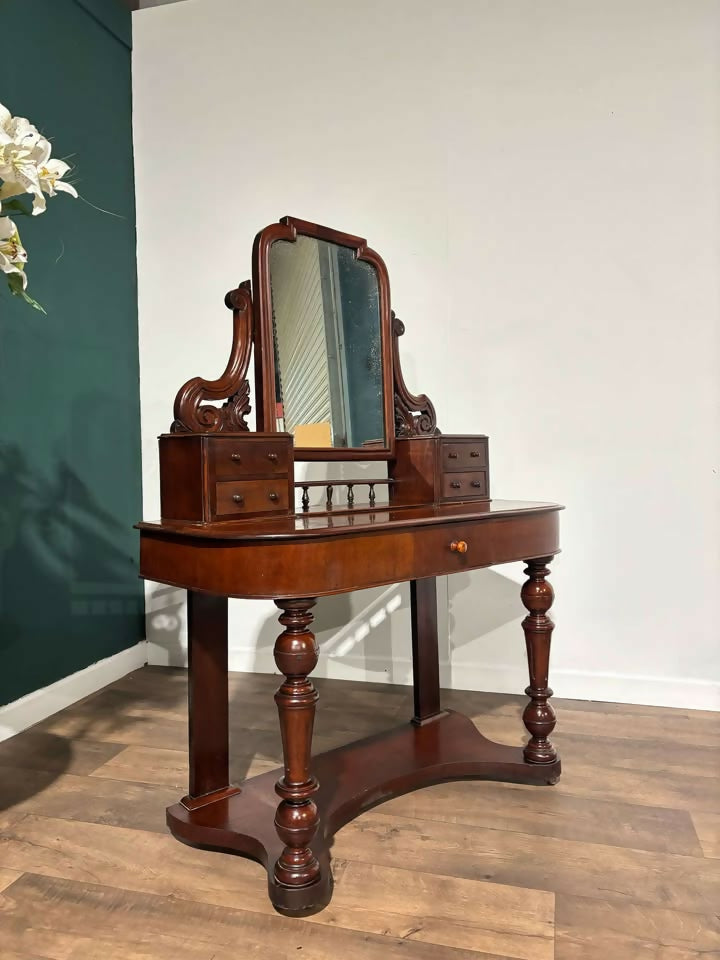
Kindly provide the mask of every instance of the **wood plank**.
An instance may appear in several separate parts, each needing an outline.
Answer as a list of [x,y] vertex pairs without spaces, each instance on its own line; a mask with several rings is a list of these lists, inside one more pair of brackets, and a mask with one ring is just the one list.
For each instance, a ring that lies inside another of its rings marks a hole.
[[[145,736],[149,745],[173,749],[187,749],[187,705],[183,700],[174,705],[157,705],[143,701],[129,703],[111,691],[107,694],[93,696],[41,722],[34,729],[68,739],[141,744]],[[315,736],[319,741],[338,745],[381,731],[410,719],[411,701],[406,712],[399,703],[392,703],[384,709],[367,704],[333,710],[332,706],[323,704],[316,717]],[[243,698],[238,702],[230,700],[230,731],[238,739],[279,740],[279,728],[273,696],[269,694],[256,702]]]
[[15,792],[13,805],[8,804],[15,819],[22,814],[33,813],[38,815],[125,827],[164,833],[167,829],[165,821],[165,808],[178,800],[178,790],[168,787],[133,783],[90,777],[80,777],[70,774],[56,775],[49,782],[45,773],[40,771],[24,771],[17,768],[0,767],[0,808],[19,784],[24,792],[20,798]]
[[[95,954],[77,952],[67,960],[95,960],[99,956],[107,957],[105,946],[112,943],[116,955],[124,960],[160,960],[149,950],[157,944],[171,945],[177,952],[168,955],[178,960],[236,960],[239,955],[267,960],[286,960],[290,957],[306,956],[316,960],[378,960],[438,960],[438,951],[435,945],[383,935],[363,934],[330,926],[282,917],[272,912],[262,915],[244,910],[216,906],[79,881],[28,875],[10,888],[13,897],[3,893],[5,913],[13,919],[7,946],[14,949],[13,936],[22,935],[23,926],[69,936],[85,937],[91,929],[104,948]],[[442,960],[501,960],[473,950],[443,948]],[[198,947],[206,947],[205,957],[197,951]],[[118,952],[119,945],[128,946],[125,953]],[[145,950],[138,957],[137,946]]]
[[22,876],[21,872],[16,871],[0,867],[0,891],[4,890]]
[[[112,779],[173,787],[177,791],[183,792],[187,790],[188,778],[188,768],[187,755],[179,751],[151,747],[129,746],[105,764],[92,773],[91,777]],[[261,757],[246,758],[235,756],[231,758],[231,781],[237,783],[249,776],[253,776],[281,766],[281,760],[267,760]],[[179,798],[175,795],[173,803]]]
[[712,913],[720,902],[720,862],[709,859],[645,851],[455,824],[422,821],[392,816],[373,810],[344,827],[336,836],[333,851],[335,856],[369,863],[391,865],[402,864],[405,869],[422,871],[594,898],[664,904],[670,908],[703,914]]
[[[589,740],[587,751],[579,750],[569,758],[564,751],[565,744],[561,736],[552,738],[557,744],[563,763],[563,770],[560,781],[551,789],[564,795],[660,808],[713,813],[720,812],[720,785],[712,778],[676,773],[671,769],[650,771],[623,766],[616,768],[608,757],[607,766],[604,755],[594,760]],[[537,787],[520,785],[513,788],[535,792]]]
[[720,859],[720,814],[706,813],[691,810],[691,816],[704,856],[709,858]]
[[[378,810],[384,814],[416,818],[422,820],[482,826],[486,828],[662,852],[701,856],[702,852],[689,813],[685,811],[568,795],[554,787],[533,787],[526,789],[519,785],[508,785],[487,781],[466,781],[440,784],[413,792],[386,802]],[[118,762],[116,757],[106,767]]]
[[[612,706],[625,706],[560,700],[553,698],[558,720],[556,735],[567,734],[591,737],[601,743],[605,738],[660,741],[666,739],[673,743],[720,748],[720,712],[687,710],[667,708],[667,713],[659,708],[644,707],[642,712],[630,714],[608,710]],[[474,719],[488,737],[501,740],[504,730],[522,736],[521,714],[526,702],[526,698],[496,695],[494,705],[487,695],[477,695],[456,691],[444,691],[441,699],[443,706],[459,710]]]
[[556,960],[658,960],[707,960],[711,957],[720,957],[720,918],[714,914],[706,916],[668,909],[660,906],[630,902],[612,902],[560,895],[556,899]]
[[351,861],[335,863],[335,891],[328,912],[330,916],[320,921],[354,929],[384,929],[402,939],[436,944],[445,947],[459,947],[528,960],[554,960],[554,897],[546,893],[515,887],[436,876],[432,874]]
[[[460,879],[454,880],[418,871],[412,874],[395,867],[345,862],[337,864],[337,888],[331,907],[305,922],[354,930],[365,935],[389,935],[397,939],[535,960],[552,960],[552,894]],[[275,915],[267,897],[263,868],[251,861],[183,846],[169,836],[27,815],[3,831],[0,841],[0,858],[12,868],[56,878],[121,887],[126,890],[231,908],[241,904],[253,913]]]
[[3,960],[51,960],[51,958],[46,955],[41,956],[36,953],[28,954],[30,953],[19,953],[11,950],[9,953],[5,952],[2,953]]
[[119,752],[124,747],[115,743],[99,742],[89,738],[70,742],[66,737],[42,730],[36,726],[1,743],[0,744],[0,765],[53,772],[62,772],[85,775],[91,772]]

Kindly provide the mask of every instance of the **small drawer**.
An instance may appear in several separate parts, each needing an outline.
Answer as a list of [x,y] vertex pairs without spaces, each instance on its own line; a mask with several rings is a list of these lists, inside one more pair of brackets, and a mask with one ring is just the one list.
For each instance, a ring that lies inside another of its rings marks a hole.
[[257,475],[286,475],[288,471],[288,458],[289,446],[286,440],[233,438],[234,439],[212,438],[208,441],[209,460],[214,476],[218,479]]
[[442,441],[440,455],[442,471],[462,471],[486,469],[488,464],[488,452],[487,438],[483,437],[470,441]]
[[215,486],[215,516],[238,516],[288,510],[288,481],[281,477],[278,481],[270,479],[258,480],[218,482]]
[[478,498],[488,498],[488,482],[487,471],[481,470],[476,472],[456,473],[448,473],[443,476],[442,487],[442,500],[452,500]]

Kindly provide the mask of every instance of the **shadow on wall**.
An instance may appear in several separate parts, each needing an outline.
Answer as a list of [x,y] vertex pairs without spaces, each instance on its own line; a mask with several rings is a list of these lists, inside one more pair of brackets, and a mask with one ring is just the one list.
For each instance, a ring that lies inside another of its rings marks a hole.
[[[3,667],[0,683],[0,705],[51,683],[107,655],[101,644],[106,644],[119,623],[135,622],[135,637],[142,637],[142,611],[140,594],[127,589],[135,580],[131,557],[115,545],[123,529],[118,520],[95,499],[77,472],[65,460],[56,460],[51,476],[32,469],[22,449],[16,445],[0,446],[0,655]],[[63,772],[71,764],[72,750],[65,739],[48,735],[41,751],[48,770],[10,782],[4,777],[0,789],[0,808],[20,801],[25,790],[31,794]]]
[[499,678],[518,678],[516,693],[521,693],[527,683],[527,658],[521,621],[527,613],[521,601],[521,584],[491,567],[451,576],[448,580],[448,622],[449,656],[455,677],[465,678],[462,683],[452,683],[456,689],[497,690]]
[[[438,579],[438,634],[441,686],[461,689],[494,690],[497,668],[518,673],[517,693],[527,684],[525,647],[520,622],[525,614],[520,598],[520,584],[493,569],[485,569]],[[366,680],[404,684],[412,684],[410,597],[409,583],[320,598],[313,610],[314,619],[311,626],[320,646],[320,658],[312,677]],[[273,656],[274,644],[282,628],[278,621],[280,611],[271,602],[241,601],[246,635],[241,637],[233,627],[233,609],[230,605],[230,669],[261,673],[276,672]],[[163,662],[173,666],[187,666],[187,659],[184,591],[154,583],[148,594],[148,636]],[[512,625],[505,633],[501,628]]]

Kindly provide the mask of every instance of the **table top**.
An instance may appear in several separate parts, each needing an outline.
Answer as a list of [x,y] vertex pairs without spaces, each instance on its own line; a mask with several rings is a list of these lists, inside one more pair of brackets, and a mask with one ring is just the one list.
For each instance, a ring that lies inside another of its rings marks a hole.
[[495,500],[491,502],[409,507],[364,509],[358,506],[353,512],[225,521],[211,524],[161,523],[140,523],[140,575],[144,578],[194,590],[244,598],[315,597],[532,558],[554,556],[559,550],[559,504]]
[[251,518],[235,521],[224,521],[206,524],[175,521],[140,522],[136,526],[142,533],[234,541],[251,540],[292,540],[366,533],[381,529],[394,532],[412,528],[457,522],[492,520],[536,514],[546,514],[564,509],[563,505],[547,502],[497,500],[492,501],[395,507],[386,505],[375,507],[360,504],[352,510],[339,510],[327,513],[302,513],[292,516]]

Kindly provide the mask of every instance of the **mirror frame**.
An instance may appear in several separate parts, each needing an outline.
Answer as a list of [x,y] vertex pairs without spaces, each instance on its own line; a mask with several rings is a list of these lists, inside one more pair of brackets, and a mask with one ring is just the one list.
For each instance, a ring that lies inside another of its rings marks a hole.
[[290,217],[283,217],[279,222],[269,225],[256,236],[252,255],[254,314],[253,334],[256,416],[256,430],[276,433],[275,353],[274,349],[272,299],[270,275],[270,251],[272,244],[278,241],[295,242],[298,236],[305,236],[350,248],[354,251],[356,259],[367,262],[374,267],[378,279],[383,399],[384,444],[365,447],[295,447],[295,460],[307,461],[389,460],[394,456],[395,440],[393,353],[389,279],[386,265],[378,253],[368,247],[365,239],[314,223]]

